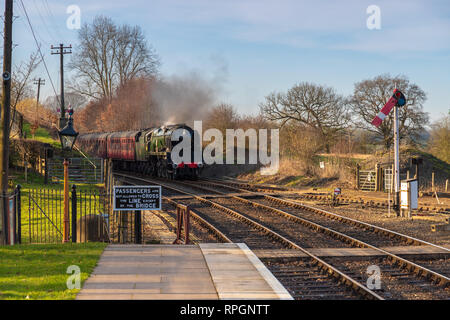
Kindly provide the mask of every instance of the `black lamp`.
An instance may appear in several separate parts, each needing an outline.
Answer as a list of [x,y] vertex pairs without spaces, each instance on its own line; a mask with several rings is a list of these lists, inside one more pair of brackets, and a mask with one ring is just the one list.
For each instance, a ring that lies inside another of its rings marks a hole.
[[71,151],[79,134],[79,133],[74,130],[73,127],[73,119],[69,118],[67,125],[62,130],[58,132],[63,151]]

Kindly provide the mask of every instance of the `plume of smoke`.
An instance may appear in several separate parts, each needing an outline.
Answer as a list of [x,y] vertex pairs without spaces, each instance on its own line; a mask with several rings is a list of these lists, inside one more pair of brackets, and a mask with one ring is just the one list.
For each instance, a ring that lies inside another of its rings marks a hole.
[[152,90],[152,99],[160,113],[160,118],[167,124],[185,123],[192,126],[194,120],[203,120],[213,106],[217,103],[218,95],[222,90],[222,86],[228,76],[228,67],[226,61],[218,57],[212,56],[211,61],[215,66],[215,70],[211,77],[197,71],[193,71],[180,75],[179,74],[168,77],[163,77],[155,81]]
[[159,80],[154,84],[152,97],[154,102],[159,110],[161,119],[167,124],[184,123],[192,124],[194,120],[202,120],[207,111],[215,102],[217,92],[215,88],[197,73],[193,72],[183,76],[172,76],[168,78],[164,78]]

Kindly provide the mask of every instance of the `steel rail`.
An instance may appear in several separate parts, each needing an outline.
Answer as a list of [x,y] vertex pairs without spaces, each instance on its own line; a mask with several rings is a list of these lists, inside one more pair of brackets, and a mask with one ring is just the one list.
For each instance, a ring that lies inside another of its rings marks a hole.
[[[348,243],[362,247],[373,249],[389,257],[394,263],[398,264],[400,268],[415,272],[419,276],[429,279],[434,283],[436,283],[444,287],[450,286],[450,278],[446,276],[424,267],[406,259],[400,257],[392,253],[362,241],[326,227],[311,221],[272,207],[256,202],[236,196],[232,196],[232,198],[242,202],[274,212],[298,223],[309,226],[312,228],[331,235]],[[264,195],[265,198],[269,198],[273,201],[291,205],[301,209],[305,209],[319,213],[322,211],[328,215],[335,215],[335,214],[319,209],[290,202],[283,199],[274,198],[270,196]],[[442,250],[442,249],[450,253],[450,250],[446,248],[400,234],[395,233],[383,228],[379,228],[381,231],[392,233],[409,238],[413,241],[425,245],[431,245]],[[376,228],[378,227],[367,224],[350,218],[345,218],[348,219],[355,224],[361,224]],[[221,193],[219,190],[215,192]]]
[[[306,210],[310,211],[347,223],[360,226],[369,231],[377,233],[382,233],[388,236],[395,237],[404,241],[408,244],[417,244],[427,246],[431,246],[441,250],[446,251],[450,254],[450,249],[413,237],[391,230],[351,218],[327,211],[322,209],[316,208],[300,203],[278,198],[264,194],[253,192],[254,195],[261,196],[261,195],[266,199],[273,202],[276,202],[297,208]],[[222,187],[224,186],[237,191],[239,190],[240,192],[244,191],[248,192],[248,190],[233,187],[225,185],[218,183],[207,181],[208,184],[215,185]]]
[[[232,243],[232,242],[228,237],[215,227],[207,221],[198,215],[194,210],[190,209],[190,216],[200,224],[207,228],[221,240],[226,243]],[[163,199],[175,206],[177,206],[179,203],[174,200],[173,200],[166,196],[163,196]],[[132,179],[141,180],[136,177],[129,176],[128,179]],[[114,174],[117,175],[123,175],[121,174]]]
[[209,204],[211,206],[229,214],[237,218],[258,230],[265,232],[269,236],[273,239],[275,239],[287,246],[301,251],[313,260],[321,270],[339,280],[338,282],[342,283],[351,288],[356,292],[368,299],[380,300],[384,300],[383,298],[374,292],[342,272],[336,268],[298,245],[274,231],[249,218],[244,216],[236,211],[204,198],[186,191],[184,191],[156,180],[147,179],[121,174],[114,174],[116,175],[147,182],[157,183],[165,188],[173,190],[177,192],[184,193],[189,195],[201,202]]

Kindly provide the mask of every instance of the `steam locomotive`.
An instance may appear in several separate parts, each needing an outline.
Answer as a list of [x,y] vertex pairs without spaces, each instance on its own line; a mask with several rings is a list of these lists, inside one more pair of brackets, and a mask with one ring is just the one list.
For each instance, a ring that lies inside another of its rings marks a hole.
[[[132,131],[108,133],[95,133],[83,134],[79,136],[77,143],[82,150],[87,152],[89,155],[105,159],[111,159],[115,170],[120,170],[136,172],[171,179],[198,179],[199,171],[202,167],[202,163],[194,162],[194,132],[191,128],[184,124],[178,124],[146,129],[138,131]],[[176,145],[182,141],[183,137],[176,137],[176,141],[172,141],[172,137],[177,129],[185,129],[184,133],[190,135],[191,147],[190,162],[173,163],[171,156],[171,152]]]

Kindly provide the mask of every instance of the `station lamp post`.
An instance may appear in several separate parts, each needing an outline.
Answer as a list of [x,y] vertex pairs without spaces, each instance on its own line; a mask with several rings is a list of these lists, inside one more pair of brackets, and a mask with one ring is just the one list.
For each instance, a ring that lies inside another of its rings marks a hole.
[[[73,127],[73,118],[72,120],[73,110],[69,108],[69,118],[66,126],[62,130],[58,132],[63,151],[65,155],[63,164],[64,166],[64,223],[63,242],[69,242],[69,188],[68,184],[69,180],[69,161],[66,156],[68,152],[72,150],[79,132],[75,131]],[[71,232],[76,232],[75,230]]]

